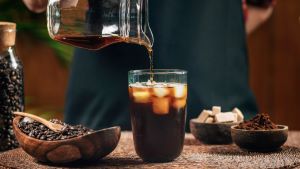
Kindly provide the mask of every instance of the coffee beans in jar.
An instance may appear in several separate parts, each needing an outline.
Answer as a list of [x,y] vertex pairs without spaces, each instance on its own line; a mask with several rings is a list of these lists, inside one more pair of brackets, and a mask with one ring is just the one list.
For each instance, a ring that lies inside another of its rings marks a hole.
[[24,99],[23,66],[18,58],[15,53],[14,47],[16,26],[14,23],[0,22],[0,84],[0,151],[10,150],[18,147],[18,143],[13,132],[12,123],[13,117],[12,113],[15,111],[24,111]]

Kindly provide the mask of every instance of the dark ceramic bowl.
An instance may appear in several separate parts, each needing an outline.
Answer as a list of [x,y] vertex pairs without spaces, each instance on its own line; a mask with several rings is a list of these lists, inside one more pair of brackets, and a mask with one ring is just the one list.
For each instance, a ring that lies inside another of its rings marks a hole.
[[257,130],[251,131],[253,130],[236,129],[237,126],[232,126],[231,129],[232,138],[235,144],[239,146],[242,149],[249,151],[262,152],[266,152],[275,151],[279,149],[286,141],[288,137],[288,126],[281,125],[277,125],[279,129],[267,130]]
[[232,143],[231,132],[231,126],[239,124],[237,123],[202,123],[200,122],[196,119],[191,119],[190,122],[190,130],[194,137],[205,144],[230,144]]

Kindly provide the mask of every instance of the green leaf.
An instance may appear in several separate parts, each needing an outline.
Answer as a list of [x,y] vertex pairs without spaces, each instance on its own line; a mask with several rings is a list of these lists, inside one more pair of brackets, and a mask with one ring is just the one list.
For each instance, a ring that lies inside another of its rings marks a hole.
[[36,14],[29,11],[22,2],[21,0],[0,0],[0,20],[4,21],[8,21],[17,23],[18,34],[30,34],[30,35],[51,47],[55,52],[57,58],[63,66],[69,66],[72,59],[73,52],[73,48],[69,46],[63,45],[51,39],[48,34],[46,22],[46,17],[45,13],[41,14]]

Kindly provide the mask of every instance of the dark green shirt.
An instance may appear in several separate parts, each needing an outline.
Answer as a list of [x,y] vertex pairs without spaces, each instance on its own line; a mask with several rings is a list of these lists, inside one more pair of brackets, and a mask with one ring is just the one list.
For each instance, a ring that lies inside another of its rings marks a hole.
[[[154,50],[154,68],[183,69],[188,70],[188,102],[187,125],[189,119],[197,117],[202,109],[210,109],[214,105],[222,106],[222,111],[229,111],[236,107],[240,108],[248,118],[257,112],[257,107],[248,82],[248,62],[241,0],[222,1],[218,0],[149,0],[150,6],[150,24],[155,37]],[[65,118],[66,122],[76,124],[80,123],[95,129],[120,125],[124,131],[131,128],[128,104],[128,71],[134,69],[149,69],[149,60],[145,48],[135,45],[122,43],[110,46],[98,51],[91,51],[79,49],[75,51],[67,97]]]

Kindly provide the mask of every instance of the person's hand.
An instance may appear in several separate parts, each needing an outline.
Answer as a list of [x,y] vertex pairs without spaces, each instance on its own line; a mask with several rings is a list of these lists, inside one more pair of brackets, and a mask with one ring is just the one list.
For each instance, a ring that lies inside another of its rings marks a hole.
[[26,5],[28,9],[34,12],[39,13],[43,12],[45,11],[47,6],[48,0],[23,0],[24,4]]
[[266,8],[262,8],[256,7],[249,5],[248,8],[248,14],[246,22],[246,30],[247,34],[249,34],[251,33],[263,23],[267,21],[270,17],[273,11],[273,6],[270,6]]
[[[24,4],[26,5],[28,9],[32,11],[37,13],[41,13],[41,12],[45,11],[47,6],[48,0],[23,0]],[[63,8],[67,8],[76,7],[78,3],[78,0],[61,0],[60,3],[61,7]]]
[[78,3],[78,0],[61,0],[60,2],[61,8],[69,8],[76,7]]

